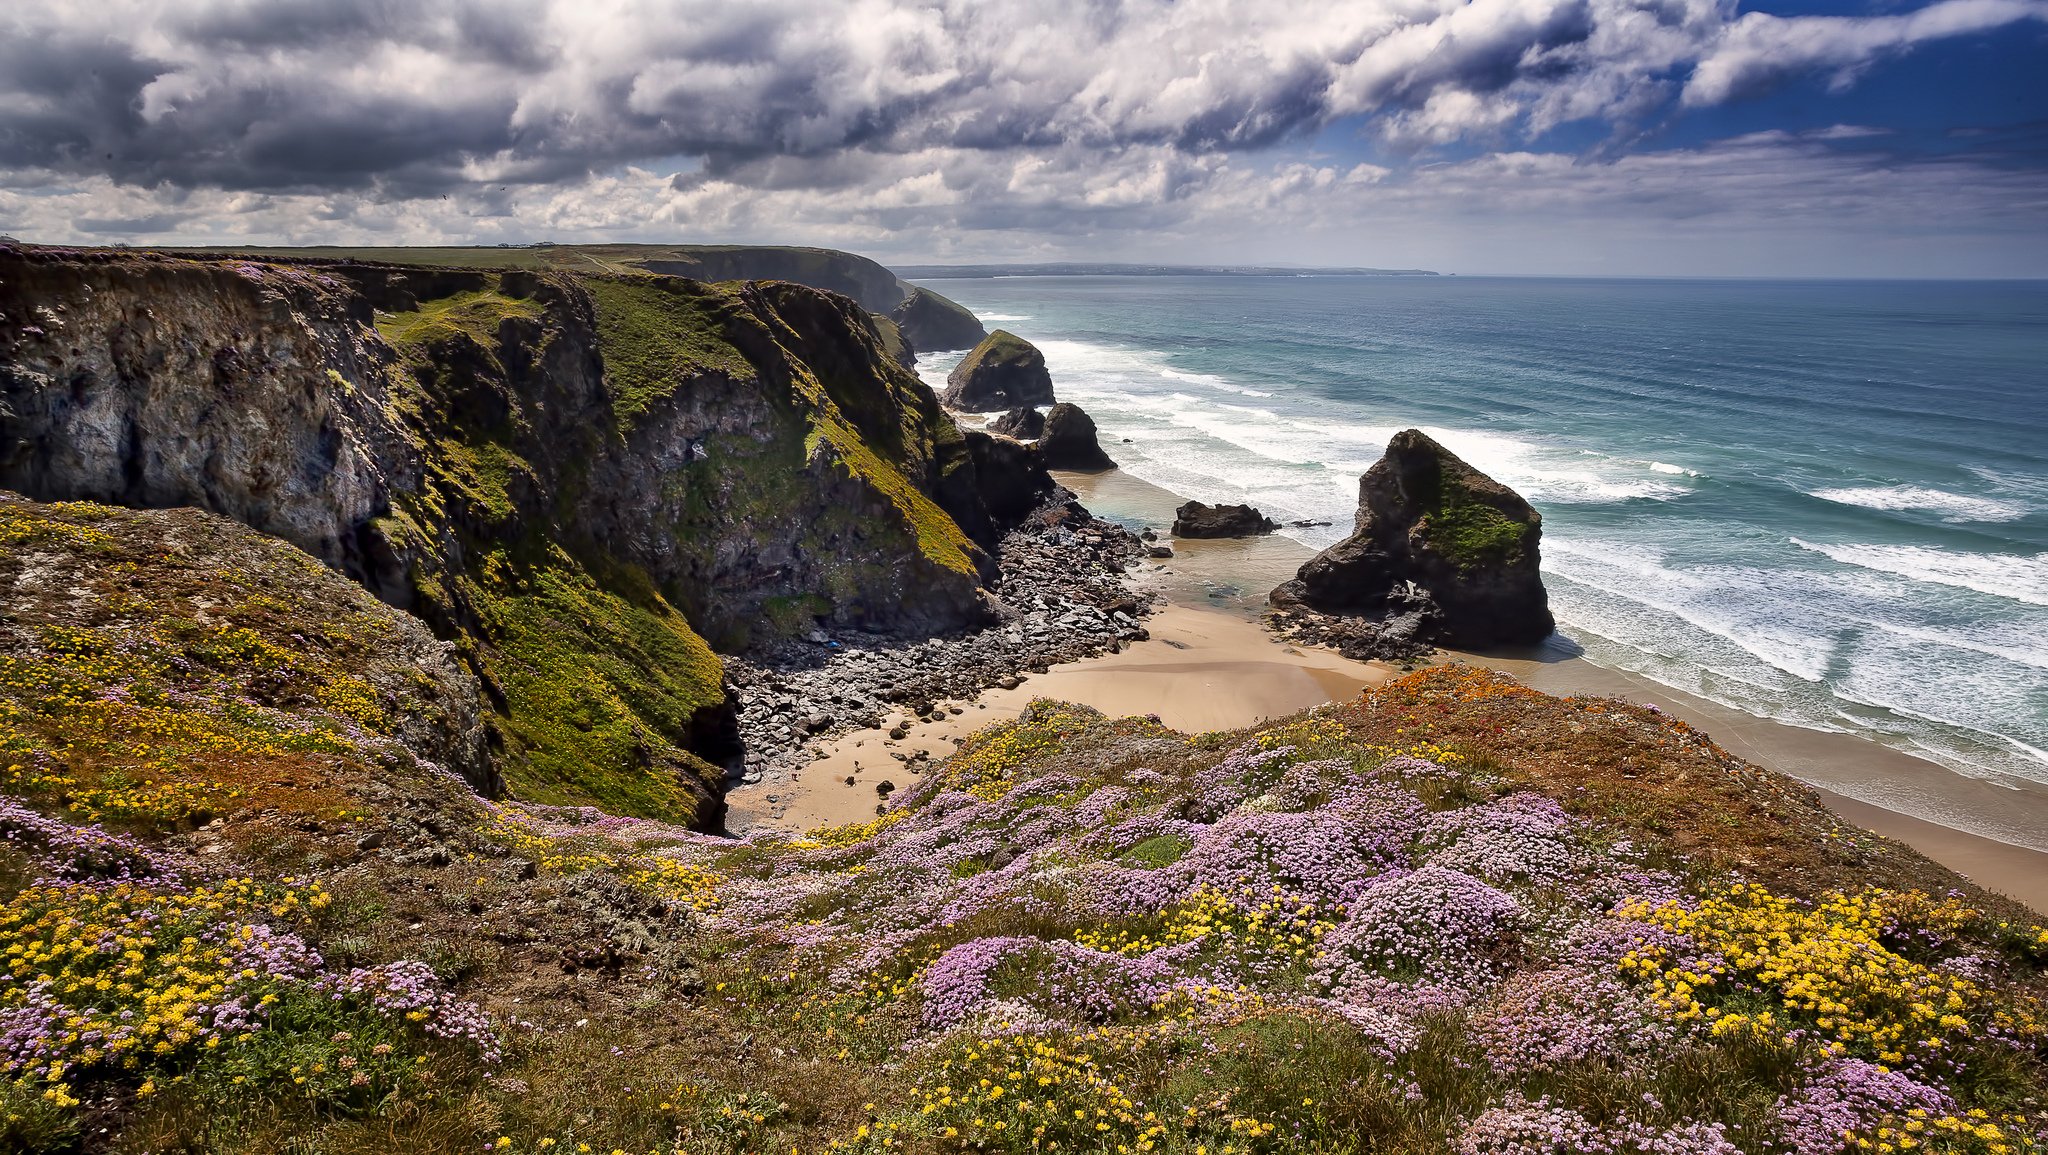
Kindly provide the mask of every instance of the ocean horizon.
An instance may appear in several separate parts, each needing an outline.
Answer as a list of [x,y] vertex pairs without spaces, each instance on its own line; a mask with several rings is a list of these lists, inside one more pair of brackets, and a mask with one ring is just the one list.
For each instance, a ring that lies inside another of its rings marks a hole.
[[[1100,426],[1105,447],[1129,474],[1194,499],[1252,502],[1279,519],[1333,522],[1281,531],[1317,549],[1349,532],[1359,479],[1396,429],[1417,426],[1528,498],[1545,516],[1544,573],[1563,636],[1588,659],[1778,722],[1866,737],[1975,777],[2048,783],[2048,360],[2048,281],[1470,276],[1144,276],[934,277],[934,287],[1043,350],[1059,397],[1082,405]],[[919,371],[937,387],[961,353],[920,356]]]

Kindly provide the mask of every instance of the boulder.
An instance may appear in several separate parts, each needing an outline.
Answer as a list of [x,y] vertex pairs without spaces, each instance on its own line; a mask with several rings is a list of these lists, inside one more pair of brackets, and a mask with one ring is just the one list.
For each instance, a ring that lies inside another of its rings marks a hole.
[[900,302],[890,310],[888,316],[901,330],[906,340],[919,350],[938,351],[973,348],[988,335],[982,323],[966,308],[928,289],[912,286]]
[[1042,354],[1029,342],[1000,328],[974,347],[948,377],[948,388],[942,400],[948,408],[968,412],[996,412],[1018,407],[1053,404],[1053,388]]
[[1036,441],[1043,435],[1046,427],[1046,417],[1035,408],[1022,407],[1013,409],[987,423],[987,430],[1019,440]]
[[1079,407],[1069,403],[1059,403],[1052,406],[1044,418],[1039,444],[1047,468],[1089,471],[1113,469],[1116,465],[1099,446],[1095,422]]
[[1248,505],[1210,505],[1197,501],[1190,501],[1177,508],[1171,534],[1181,538],[1232,538],[1269,533],[1280,527],[1279,523],[1266,517],[1257,509]]
[[1481,648],[1535,643],[1555,629],[1539,573],[1540,515],[1516,492],[1478,471],[1420,431],[1411,429],[1395,434],[1381,460],[1362,476],[1354,534],[1303,564],[1296,578],[1273,590],[1270,601],[1280,607],[1304,606],[1324,613],[1393,618],[1410,612],[1424,594],[1438,612],[1427,624],[1429,640],[1460,647]]

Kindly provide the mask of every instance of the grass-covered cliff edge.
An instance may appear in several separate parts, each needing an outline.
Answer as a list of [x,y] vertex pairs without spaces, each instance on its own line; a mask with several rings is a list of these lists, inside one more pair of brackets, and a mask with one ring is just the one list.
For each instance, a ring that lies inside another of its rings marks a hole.
[[695,281],[640,273],[497,270],[38,249],[0,246],[0,485],[36,498],[206,508],[298,545],[453,641],[487,695],[489,738],[512,790],[527,800],[598,804],[623,813],[716,824],[721,759],[734,745],[733,713],[716,654],[827,624],[928,634],[980,622],[993,533],[963,438],[927,388],[891,355],[872,318],[849,298],[785,283]]
[[482,733],[467,670],[418,624],[292,547],[212,515],[6,499],[0,508],[0,1149],[29,1151],[564,1152],[916,1151],[2017,1152],[2042,1150],[2047,929],[1907,850],[1837,822],[1805,791],[1655,711],[1604,699],[1554,699],[1468,667],[1431,668],[1347,702],[1244,732],[1192,736],[1052,702],[978,735],[870,823],[735,841],[590,808],[490,802],[475,791]]

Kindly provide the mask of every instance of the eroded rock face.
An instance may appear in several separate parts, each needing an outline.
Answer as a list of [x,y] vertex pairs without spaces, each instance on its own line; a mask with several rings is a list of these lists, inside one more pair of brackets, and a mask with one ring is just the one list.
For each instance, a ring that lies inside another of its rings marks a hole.
[[1213,506],[1197,501],[1191,501],[1178,508],[1172,530],[1173,536],[1184,538],[1232,538],[1270,533],[1279,528],[1279,523],[1268,518],[1254,507],[1242,504]]
[[1054,402],[1053,386],[1041,352],[1029,342],[1000,328],[978,344],[949,375],[944,405],[963,412],[999,412],[1018,407],[1050,405]]
[[988,336],[987,330],[972,312],[935,292],[921,287],[911,287],[902,301],[890,310],[889,317],[900,327],[906,338],[919,350],[938,351],[973,348]]
[[1417,429],[1396,433],[1383,457],[1362,476],[1354,534],[1305,563],[1295,578],[1274,590],[1270,601],[1281,607],[1303,606],[1326,613],[1399,620],[1413,614],[1422,595],[1433,605],[1429,640],[1460,647],[1483,648],[1539,642],[1555,628],[1539,573],[1541,516],[1512,490],[1480,472]]
[[989,422],[986,428],[991,432],[1023,441],[1034,441],[1039,439],[1045,431],[1046,416],[1035,408],[1021,407],[1012,409]]
[[1115,462],[1100,448],[1095,423],[1080,407],[1069,403],[1057,403],[1046,413],[1040,438],[1040,446],[1047,468],[1087,471],[1097,471],[1115,468]]

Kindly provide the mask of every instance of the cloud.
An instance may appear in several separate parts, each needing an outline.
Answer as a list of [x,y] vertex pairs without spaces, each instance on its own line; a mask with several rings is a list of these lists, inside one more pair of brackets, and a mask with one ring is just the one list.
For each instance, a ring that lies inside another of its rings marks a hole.
[[1987,31],[2024,21],[2048,21],[2048,0],[1942,0],[1908,14],[1876,17],[1807,16],[1781,17],[1759,12],[1746,13],[1723,29],[1710,51],[1701,58],[1682,92],[1685,104],[1695,106],[1718,104],[1790,76],[1816,71],[1831,72],[1835,87],[1848,87],[1870,63],[1930,41]]
[[455,0],[429,4],[352,0],[17,0],[0,19],[0,169],[52,171],[142,186],[429,197],[489,185],[541,184],[684,157],[711,173],[834,174],[832,165],[757,166],[764,156],[808,161],[840,155],[1165,146],[1190,156],[1266,149],[1306,139],[1340,118],[1361,118],[1390,143],[1412,146],[1529,140],[1564,122],[1639,119],[1682,93],[1691,105],[1723,100],[1788,73],[1819,68],[1836,77],[1921,41],[2040,17],[2048,0],[1943,0],[1907,16],[1782,18],[1733,12],[1731,0],[1367,0],[1291,5],[1200,0]]
[[182,195],[170,224],[150,219],[164,209],[157,194],[100,177],[44,181],[31,193],[0,188],[0,232],[90,243],[152,235],[192,243],[377,243],[721,240],[832,245],[895,260],[1102,259],[1412,265],[1470,271],[1650,273],[1674,269],[1727,274],[2037,273],[2048,266],[2048,200],[2038,173],[1958,156],[1902,165],[1880,151],[1840,149],[1814,137],[1772,131],[1708,145],[1588,159],[1514,148],[1404,171],[1301,157],[1261,163],[1156,144],[1101,150],[1070,146],[1020,150],[934,149],[912,154],[862,154],[857,173],[841,158],[765,157],[680,181],[673,174],[634,166],[584,179],[443,200],[205,190]]

